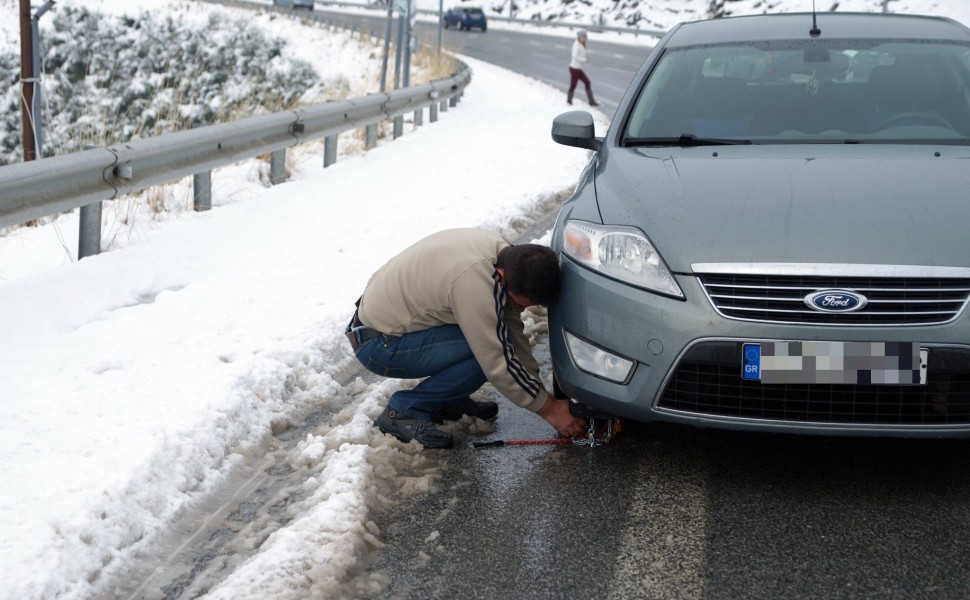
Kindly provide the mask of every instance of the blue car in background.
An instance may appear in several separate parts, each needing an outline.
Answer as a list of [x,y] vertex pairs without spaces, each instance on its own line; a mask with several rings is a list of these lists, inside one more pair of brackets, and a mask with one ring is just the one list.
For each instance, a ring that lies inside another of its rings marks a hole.
[[486,16],[481,8],[454,7],[448,10],[443,17],[443,24],[446,29],[457,26],[461,30],[469,30],[473,28],[480,28],[483,32],[487,31],[487,20]]
[[313,12],[314,6],[314,0],[273,0],[273,6],[276,7],[297,9],[298,8],[303,8]]

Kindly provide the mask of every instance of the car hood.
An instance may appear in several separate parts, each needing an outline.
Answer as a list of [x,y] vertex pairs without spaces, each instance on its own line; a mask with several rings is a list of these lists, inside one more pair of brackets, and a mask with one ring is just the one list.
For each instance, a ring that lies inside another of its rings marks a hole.
[[603,223],[638,226],[648,235],[672,271],[690,273],[692,264],[750,262],[884,264],[958,266],[970,265],[970,156],[965,148],[898,146],[826,146],[807,155],[806,146],[728,146],[667,150],[611,148],[596,170],[596,193]]

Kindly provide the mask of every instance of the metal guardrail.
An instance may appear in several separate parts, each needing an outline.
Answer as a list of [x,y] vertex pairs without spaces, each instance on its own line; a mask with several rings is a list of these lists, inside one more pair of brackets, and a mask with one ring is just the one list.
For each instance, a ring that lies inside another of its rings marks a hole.
[[[542,27],[577,29],[585,29],[591,32],[612,32],[637,36],[642,35],[650,37],[660,38],[665,35],[667,31],[639,29],[632,27],[621,27],[609,26],[593,22],[587,23],[532,19],[525,19],[488,15],[487,19],[491,20]],[[315,0],[315,4],[325,6],[333,6],[381,11],[386,12],[387,8],[385,4],[370,3],[366,4],[339,0]],[[417,14],[422,14],[438,16],[438,11],[426,9],[416,9]]]
[[414,111],[416,124],[423,124],[423,109],[430,106],[429,119],[436,122],[439,112],[456,105],[471,76],[471,70],[462,62],[458,71],[451,77],[426,84],[358,98],[289,110],[47,158],[0,167],[0,228],[82,207],[80,257],[98,253],[100,249],[100,218],[85,218],[85,209],[92,205],[100,215],[100,203],[190,175],[196,175],[195,186],[196,210],[205,210],[209,191],[198,187],[206,186],[210,170],[263,154],[272,153],[270,179],[275,185],[285,178],[285,148],[324,138],[324,167],[336,161],[337,133],[366,126],[366,148],[376,143],[376,125],[383,120],[394,119],[394,139],[403,134],[403,113]]

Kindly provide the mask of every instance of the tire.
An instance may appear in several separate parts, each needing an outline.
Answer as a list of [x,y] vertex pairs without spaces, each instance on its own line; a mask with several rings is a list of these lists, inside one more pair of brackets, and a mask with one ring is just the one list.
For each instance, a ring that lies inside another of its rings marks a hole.
[[481,29],[483,33],[487,31],[487,25],[483,25]]

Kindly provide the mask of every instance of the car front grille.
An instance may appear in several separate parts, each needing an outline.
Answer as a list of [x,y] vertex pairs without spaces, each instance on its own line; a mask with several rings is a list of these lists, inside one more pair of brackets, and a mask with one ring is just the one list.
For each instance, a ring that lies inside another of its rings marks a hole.
[[[970,296],[970,278],[860,277],[729,274],[700,274],[699,279],[718,313],[729,318],[775,323],[835,326],[904,326],[941,324],[955,319],[965,307]],[[865,296],[869,303],[860,310],[853,312],[822,312],[809,308],[803,300],[807,295],[821,290],[848,290]]]
[[930,348],[927,384],[915,386],[869,385],[809,385],[791,384],[769,385],[743,379],[741,375],[741,342],[712,342],[693,347],[676,367],[658,404],[659,408],[726,418],[744,418],[773,421],[854,425],[970,425],[970,351],[950,348]]

